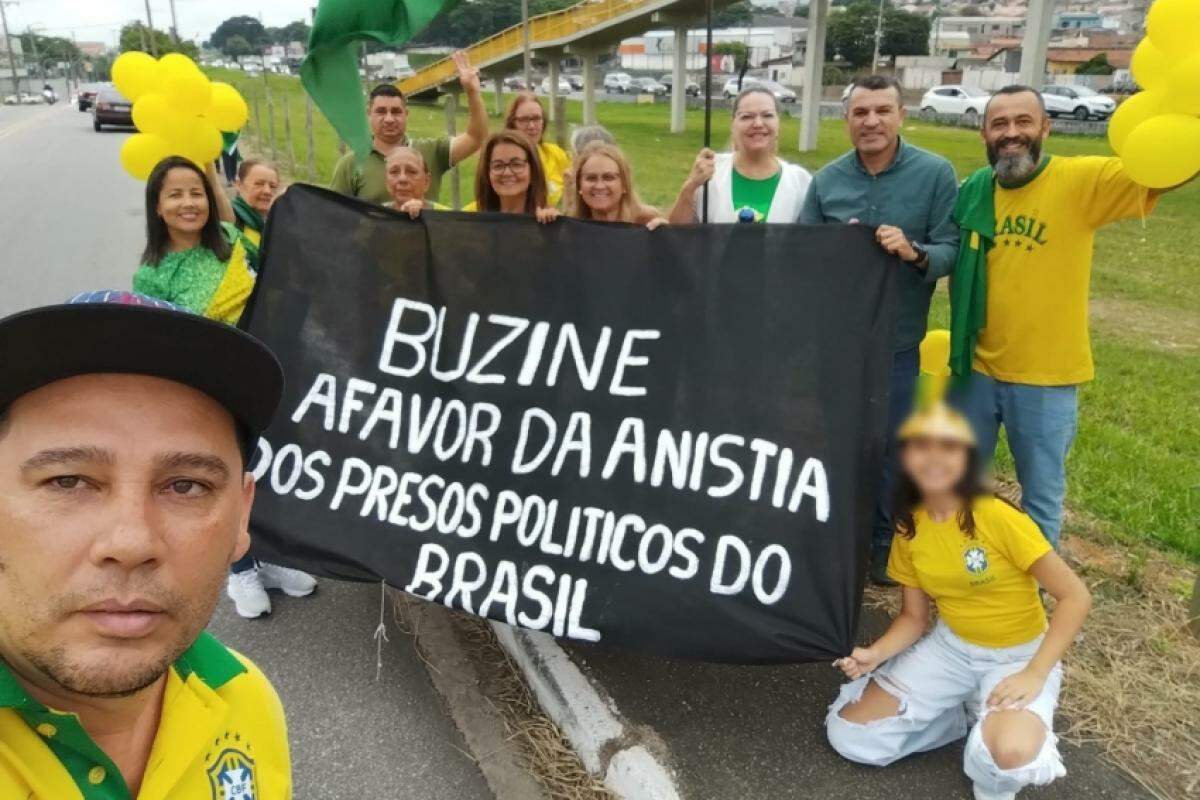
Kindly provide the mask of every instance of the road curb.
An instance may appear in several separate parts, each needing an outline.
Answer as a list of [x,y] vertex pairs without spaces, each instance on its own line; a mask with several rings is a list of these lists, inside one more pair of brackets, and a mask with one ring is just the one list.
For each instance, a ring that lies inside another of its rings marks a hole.
[[654,751],[662,752],[661,742],[648,747],[638,732],[622,721],[614,702],[584,674],[552,637],[544,633],[520,629],[493,621],[492,626],[500,643],[513,659],[545,712],[559,727],[591,774],[602,778],[606,786],[621,800],[681,800],[673,772]]

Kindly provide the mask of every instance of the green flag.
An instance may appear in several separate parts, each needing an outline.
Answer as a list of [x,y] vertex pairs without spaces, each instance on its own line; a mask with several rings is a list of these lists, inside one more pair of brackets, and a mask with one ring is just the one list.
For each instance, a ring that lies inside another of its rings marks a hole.
[[310,38],[307,56],[301,67],[302,84],[314,102],[339,134],[361,159],[369,153],[371,144],[363,90],[359,78],[356,42],[369,39],[391,46],[402,45],[426,27],[439,12],[455,0],[320,0]]

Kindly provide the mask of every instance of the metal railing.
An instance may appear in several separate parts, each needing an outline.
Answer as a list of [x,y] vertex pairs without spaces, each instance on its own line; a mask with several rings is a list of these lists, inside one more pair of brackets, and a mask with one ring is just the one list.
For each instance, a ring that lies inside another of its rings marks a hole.
[[[659,0],[584,0],[575,6],[530,18],[530,39],[531,47],[577,38],[580,33],[609,26],[603,24],[646,8],[656,9],[669,4]],[[473,65],[486,66],[522,51],[523,45],[522,24],[517,24],[465,48]],[[400,89],[407,95],[420,93],[456,78],[456,70],[451,58],[445,58],[426,66],[411,76],[399,82]]]

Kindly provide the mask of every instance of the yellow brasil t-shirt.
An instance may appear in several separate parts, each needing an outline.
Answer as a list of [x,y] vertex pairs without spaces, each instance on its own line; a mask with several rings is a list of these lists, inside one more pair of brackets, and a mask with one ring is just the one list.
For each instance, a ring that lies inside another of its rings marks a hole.
[[974,504],[975,536],[967,537],[955,519],[935,523],[921,507],[914,514],[916,534],[911,540],[898,535],[893,539],[887,573],[902,585],[922,590],[934,600],[941,618],[957,636],[976,645],[998,648],[1009,647],[1028,642],[1044,632],[1047,624],[1036,581],[1027,570],[1052,549],[1035,523],[1023,512],[997,498],[981,498]]
[[[251,662],[229,651],[210,635],[204,632],[168,671],[159,725],[137,800],[224,800],[229,797],[262,800],[289,800],[292,796],[291,768],[283,709],[273,687]],[[132,800],[132,795],[117,767],[86,733],[76,716],[47,708],[29,696],[4,663],[0,661],[0,798],[28,800]]]
[[1094,232],[1109,222],[1146,215],[1153,205],[1147,190],[1131,180],[1117,157],[1049,157],[1031,179],[1019,188],[1003,188],[997,184],[994,195],[996,232],[994,248],[988,253],[986,322],[978,337],[973,368],[1002,381],[1045,386],[1074,384],[1090,380],[1094,373],[1088,329],[1088,301]]

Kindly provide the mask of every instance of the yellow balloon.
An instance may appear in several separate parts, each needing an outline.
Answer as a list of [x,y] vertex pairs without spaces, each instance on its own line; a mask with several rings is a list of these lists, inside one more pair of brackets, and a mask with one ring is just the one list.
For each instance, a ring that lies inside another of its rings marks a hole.
[[202,74],[200,69],[194,61],[182,53],[175,52],[163,55],[158,61],[161,70],[164,75],[189,73],[188,72]]
[[927,332],[919,347],[920,357],[920,371],[925,374],[937,376],[949,376],[951,372],[949,363],[951,344],[950,331],[946,329],[935,329]]
[[[1171,68],[1167,85],[1166,105],[1169,111],[1192,115],[1200,115],[1200,48],[1196,53],[1177,62]],[[1200,29],[1196,34],[1200,37]]]
[[164,83],[164,92],[168,102],[174,109],[191,114],[200,114],[209,106],[211,99],[211,83],[202,73],[175,69],[167,73]]
[[173,113],[163,95],[158,93],[144,94],[132,104],[132,117],[134,124],[140,132],[161,135],[166,135],[171,117]]
[[1155,0],[1146,17],[1146,33],[1160,51],[1170,60],[1174,61],[1200,51],[1200,37],[1196,36],[1200,28],[1200,0]]
[[1165,111],[1166,93],[1161,91],[1142,91],[1130,97],[1119,105],[1109,122],[1107,131],[1110,144],[1114,152],[1121,154],[1126,140],[1131,132],[1143,122]]
[[172,143],[178,153],[190,159],[202,168],[217,158],[222,149],[223,143],[220,131],[210,122],[201,118],[196,118],[190,122],[189,126],[184,135]]
[[1135,49],[1131,61],[1131,71],[1137,84],[1144,89],[1158,89],[1166,87],[1170,70],[1170,63],[1165,54],[1147,38],[1142,40]]
[[1126,171],[1137,183],[1150,188],[1169,188],[1185,182],[1200,172],[1200,118],[1181,114],[1163,114],[1144,121],[1129,134],[1121,155]]
[[234,87],[227,83],[221,82],[212,82],[211,102],[205,114],[221,131],[239,131],[248,118],[248,108],[246,102]]
[[130,175],[139,180],[146,180],[156,165],[164,158],[171,154],[171,149],[167,143],[162,137],[152,134],[138,133],[128,138],[123,144],[120,151],[120,160],[122,165]]
[[133,103],[144,94],[154,91],[157,85],[159,66],[153,57],[140,51],[128,51],[120,55],[113,63],[111,73],[114,85],[121,94]]

